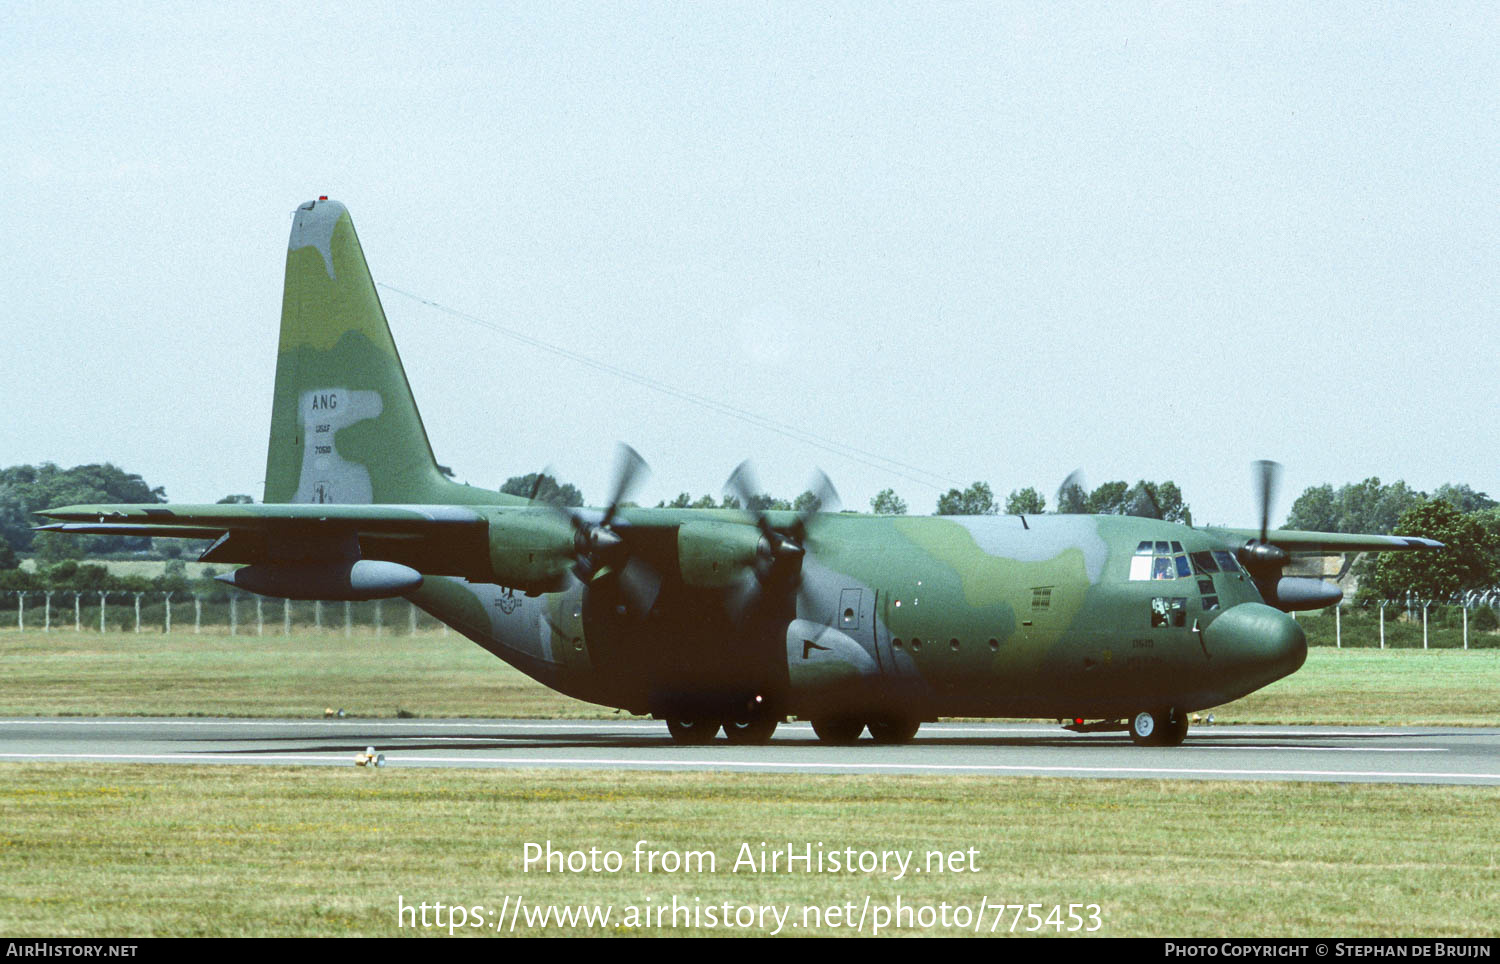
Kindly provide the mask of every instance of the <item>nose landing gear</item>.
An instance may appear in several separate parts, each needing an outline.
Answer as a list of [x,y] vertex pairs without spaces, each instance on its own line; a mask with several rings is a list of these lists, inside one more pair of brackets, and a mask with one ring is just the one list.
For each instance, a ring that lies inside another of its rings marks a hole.
[[1132,741],[1139,746],[1179,746],[1184,741],[1188,728],[1188,719],[1186,714],[1170,709],[1137,712],[1130,720],[1129,730]]

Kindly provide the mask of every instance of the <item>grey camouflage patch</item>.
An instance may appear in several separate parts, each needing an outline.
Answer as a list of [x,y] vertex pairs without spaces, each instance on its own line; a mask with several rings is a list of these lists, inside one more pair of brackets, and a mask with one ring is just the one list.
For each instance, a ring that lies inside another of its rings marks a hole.
[[379,417],[383,410],[383,400],[376,391],[351,391],[341,388],[326,388],[303,392],[299,400],[299,414],[303,436],[303,456],[298,486],[292,501],[300,503],[324,503],[369,504],[374,496],[370,472],[365,466],[345,460],[337,453],[336,438],[338,432],[358,422]]

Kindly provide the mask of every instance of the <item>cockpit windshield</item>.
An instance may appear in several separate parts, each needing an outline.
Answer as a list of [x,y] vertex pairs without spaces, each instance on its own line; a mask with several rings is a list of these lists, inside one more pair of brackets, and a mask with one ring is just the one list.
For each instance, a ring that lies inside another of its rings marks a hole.
[[1129,579],[1133,581],[1166,580],[1213,574],[1220,572],[1232,573],[1239,572],[1240,568],[1232,553],[1224,550],[1208,550],[1186,553],[1180,541],[1142,540],[1131,559]]

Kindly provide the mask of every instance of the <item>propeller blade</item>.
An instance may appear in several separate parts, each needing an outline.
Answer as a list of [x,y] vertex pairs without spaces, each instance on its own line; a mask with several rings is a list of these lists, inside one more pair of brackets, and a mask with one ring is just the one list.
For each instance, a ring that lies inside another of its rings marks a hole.
[[799,512],[799,522],[804,528],[811,517],[820,512],[837,513],[841,505],[840,497],[828,476],[820,469],[815,469],[807,490],[813,494],[814,500]]
[[1143,481],[1138,485],[1136,493],[1130,504],[1127,514],[1132,516],[1156,519],[1161,520],[1163,516],[1159,503],[1150,485]]
[[650,472],[648,464],[632,447],[622,442],[618,445],[614,488],[604,517],[600,526],[608,527],[621,503],[626,500],[639,484]]
[[758,607],[762,592],[761,584],[753,572],[747,570],[736,584],[726,592],[725,599],[726,610],[732,622],[737,626],[742,627],[746,625],[748,618]]
[[652,609],[660,591],[661,577],[651,565],[638,558],[630,558],[618,575],[621,592],[626,598],[631,614],[638,618],[646,616]]
[[574,531],[575,542],[584,528],[575,510],[571,510],[550,498],[541,498],[541,491],[545,481],[550,478],[555,483],[555,478],[550,464],[537,474],[528,496],[530,506],[546,510],[558,520]]
[[1058,489],[1056,499],[1057,512],[1061,514],[1082,514],[1086,508],[1087,492],[1081,468],[1069,473]]
[[1268,460],[1259,460],[1254,463],[1256,496],[1260,510],[1260,542],[1265,543],[1268,537],[1271,511],[1282,467],[1279,463]]
[[732,620],[742,626],[756,619],[769,596],[774,604],[800,598],[803,585],[802,567],[809,543],[809,530],[815,526],[816,516],[821,513],[838,511],[840,504],[838,493],[826,473],[816,469],[807,491],[814,497],[799,509],[795,520],[784,534],[774,530],[765,511],[750,508],[761,494],[751,463],[747,460],[736,467],[725,483],[724,491],[736,497],[745,511],[751,513],[761,534],[755,564],[747,570],[741,581],[726,594],[726,608]]
[[776,535],[764,513],[750,508],[759,490],[752,463],[747,459],[737,466],[726,481],[724,491],[738,499],[743,510],[754,513],[757,526],[770,545],[774,547],[779,544],[780,538]]
[[752,463],[748,460],[744,460],[734,469],[723,486],[725,492],[736,497],[740,501],[741,507],[748,510],[757,491],[758,487]]

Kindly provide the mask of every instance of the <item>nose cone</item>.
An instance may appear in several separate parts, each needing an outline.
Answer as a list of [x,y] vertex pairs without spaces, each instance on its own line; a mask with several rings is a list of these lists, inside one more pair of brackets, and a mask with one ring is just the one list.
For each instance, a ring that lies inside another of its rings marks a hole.
[[1307,653],[1306,638],[1299,624],[1289,615],[1264,604],[1247,602],[1236,605],[1221,614],[1203,630],[1204,643],[1217,671],[1232,673],[1246,693],[1293,673],[1304,664]]

